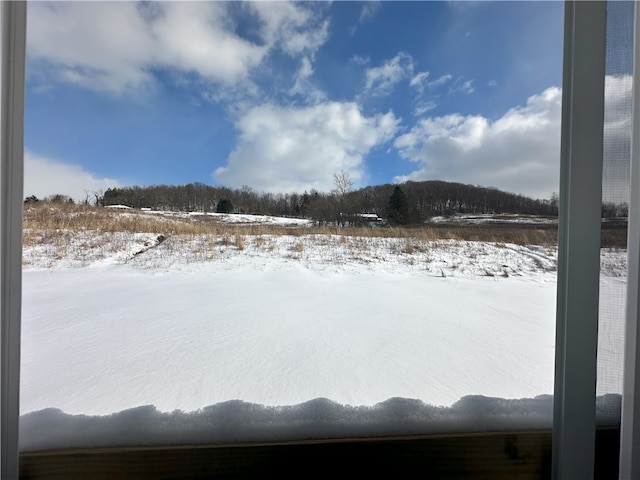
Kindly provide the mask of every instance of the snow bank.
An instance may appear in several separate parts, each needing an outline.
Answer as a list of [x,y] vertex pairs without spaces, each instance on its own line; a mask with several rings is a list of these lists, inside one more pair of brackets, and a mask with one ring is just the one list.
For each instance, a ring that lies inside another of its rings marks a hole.
[[[166,413],[160,412],[153,406],[142,406],[106,416],[69,415],[58,409],[47,409],[22,416],[20,423],[20,450],[24,452],[62,448],[90,448],[128,446],[192,445],[203,444],[340,438],[532,429],[550,429],[552,424],[553,396],[544,395],[529,399],[509,400],[479,396],[465,396],[450,407],[434,407],[415,399],[393,398],[373,406],[354,406],[342,405],[324,398],[319,398],[294,406],[270,407],[236,400],[217,404],[192,412],[175,411]],[[621,399],[619,395],[608,395],[597,398],[598,425],[618,425]]]

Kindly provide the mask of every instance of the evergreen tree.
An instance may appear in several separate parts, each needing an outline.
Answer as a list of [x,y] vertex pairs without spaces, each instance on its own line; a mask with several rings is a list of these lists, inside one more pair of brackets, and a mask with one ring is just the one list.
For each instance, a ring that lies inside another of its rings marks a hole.
[[216,208],[216,212],[219,213],[232,213],[233,207],[232,203],[230,200],[226,199],[220,199],[217,204]]
[[399,185],[395,187],[389,199],[387,209],[387,216],[390,224],[405,225],[409,223],[409,204],[406,196]]

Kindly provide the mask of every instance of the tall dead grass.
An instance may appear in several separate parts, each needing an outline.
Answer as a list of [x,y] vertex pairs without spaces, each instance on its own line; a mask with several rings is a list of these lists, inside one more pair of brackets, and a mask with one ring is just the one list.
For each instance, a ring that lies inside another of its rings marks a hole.
[[407,239],[405,251],[418,250],[421,243],[442,240],[454,240],[531,245],[554,246],[557,242],[557,230],[552,227],[536,228],[524,226],[440,226],[372,228],[368,227],[289,226],[251,224],[237,224],[222,222],[216,217],[201,215],[186,217],[156,214],[133,210],[124,211],[80,205],[42,203],[25,205],[23,223],[24,233],[23,240],[26,245],[46,243],[69,236],[69,232],[94,231],[103,233],[116,232],[150,233],[166,237],[207,235],[227,239],[224,243],[235,244],[239,250],[244,249],[247,237],[290,236],[310,236],[320,239],[329,236],[360,238],[382,238]]

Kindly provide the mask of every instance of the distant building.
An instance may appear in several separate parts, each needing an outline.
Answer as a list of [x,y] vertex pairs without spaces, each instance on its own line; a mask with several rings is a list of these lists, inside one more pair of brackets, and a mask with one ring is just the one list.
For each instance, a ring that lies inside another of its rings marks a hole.
[[383,219],[380,217],[375,213],[364,213],[359,215],[362,219],[364,223],[371,224],[379,224],[383,222]]

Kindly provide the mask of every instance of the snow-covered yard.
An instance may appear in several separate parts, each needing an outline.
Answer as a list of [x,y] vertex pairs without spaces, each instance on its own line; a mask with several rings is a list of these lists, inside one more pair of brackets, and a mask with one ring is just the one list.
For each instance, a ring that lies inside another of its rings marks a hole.
[[[456,418],[454,424],[476,425],[513,418],[538,425],[550,424],[555,340],[556,249],[549,247],[453,241],[415,242],[405,239],[324,236],[250,236],[214,241],[203,236],[171,237],[161,242],[153,235],[122,233],[103,238],[92,251],[75,247],[72,241],[56,256],[44,246],[25,247],[21,404],[23,448],[44,448],[54,445],[153,442],[238,439],[303,435],[310,421],[316,434],[428,431],[439,428],[443,418]],[[610,251],[604,257],[605,284],[620,284],[625,252]],[[103,433],[89,439],[86,428]],[[142,438],[132,434],[135,425]]]

